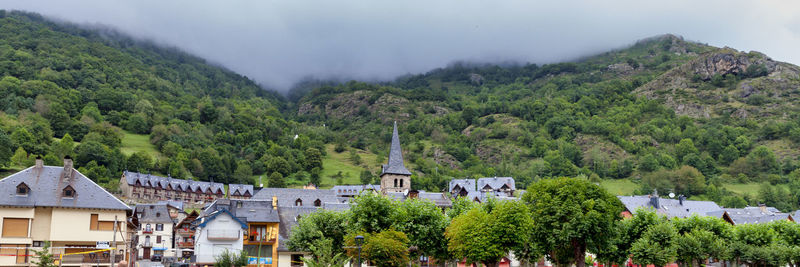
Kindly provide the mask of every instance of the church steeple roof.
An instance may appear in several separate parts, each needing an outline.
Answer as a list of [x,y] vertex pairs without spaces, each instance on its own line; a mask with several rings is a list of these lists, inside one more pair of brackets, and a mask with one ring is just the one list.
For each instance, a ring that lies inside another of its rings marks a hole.
[[382,171],[381,175],[388,174],[410,175],[412,174],[404,165],[404,163],[399,137],[396,120],[394,126],[392,137],[390,150],[388,158],[388,163],[383,165]]

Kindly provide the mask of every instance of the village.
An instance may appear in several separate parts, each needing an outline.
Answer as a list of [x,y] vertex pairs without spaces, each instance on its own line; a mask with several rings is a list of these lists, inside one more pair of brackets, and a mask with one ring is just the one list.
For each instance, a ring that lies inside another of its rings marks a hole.
[[[65,158],[62,166],[45,166],[40,158],[34,166],[0,180],[0,226],[2,230],[0,260],[1,266],[30,266],[42,256],[35,252],[47,249],[57,266],[109,266],[127,263],[136,264],[130,266],[160,266],[164,264],[185,264],[176,266],[212,266],[220,255],[227,252],[247,252],[250,266],[307,266],[301,258],[309,256],[309,251],[291,250],[286,244],[299,222],[304,216],[321,211],[345,211],[352,207],[354,199],[365,194],[378,195],[399,202],[418,200],[432,203],[443,212],[451,208],[457,199],[465,199],[472,202],[503,201],[519,202],[523,192],[516,189],[513,177],[489,177],[474,179],[452,179],[448,192],[428,192],[411,189],[411,173],[405,166],[397,127],[395,123],[387,165],[381,165],[380,184],[334,186],[330,189],[319,189],[312,185],[301,188],[262,188],[251,185],[214,183],[179,179],[126,171],[120,179],[121,196],[114,196],[74,169],[70,158]],[[776,221],[794,222],[795,214],[783,213],[771,207],[724,208],[711,201],[694,201],[672,194],[664,198],[654,191],[651,195],[617,196],[625,208],[620,217],[631,218],[641,209],[648,209],[668,219],[707,216],[721,219],[731,225],[764,224]],[[520,266],[522,262],[511,253],[500,259],[499,266]],[[554,266],[543,258],[535,266]],[[460,266],[468,265],[467,258],[453,262]],[[419,261],[429,265],[431,259],[426,258]]]

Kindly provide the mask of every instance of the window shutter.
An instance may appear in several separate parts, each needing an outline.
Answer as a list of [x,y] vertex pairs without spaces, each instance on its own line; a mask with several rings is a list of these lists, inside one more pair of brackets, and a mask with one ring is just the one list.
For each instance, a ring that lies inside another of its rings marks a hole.
[[3,221],[2,237],[28,237],[28,229],[29,219],[25,218],[4,218]]

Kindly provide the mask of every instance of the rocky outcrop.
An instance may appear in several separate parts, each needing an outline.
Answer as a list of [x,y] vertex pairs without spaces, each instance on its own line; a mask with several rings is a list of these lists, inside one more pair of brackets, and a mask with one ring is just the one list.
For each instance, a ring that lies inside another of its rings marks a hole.
[[703,58],[703,60],[694,61],[692,64],[692,72],[698,75],[705,80],[710,80],[715,75],[738,74],[744,73],[744,72],[752,63],[748,56],[745,54],[736,54],[732,52],[728,53],[714,53]]

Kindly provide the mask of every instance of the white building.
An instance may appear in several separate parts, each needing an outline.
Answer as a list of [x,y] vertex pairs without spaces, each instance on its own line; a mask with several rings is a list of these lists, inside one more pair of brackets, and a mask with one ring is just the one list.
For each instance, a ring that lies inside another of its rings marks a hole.
[[138,253],[137,257],[140,259],[150,259],[152,255],[175,256],[175,251],[173,247],[173,222],[166,204],[145,204],[141,205],[137,205],[135,211],[134,215],[138,221],[139,225],[136,235],[136,246]]
[[195,254],[197,263],[215,263],[215,256],[219,255],[227,250],[237,253],[243,248],[244,238],[248,229],[248,225],[235,217],[226,209],[221,209],[201,218],[202,222],[196,227],[195,234]]

